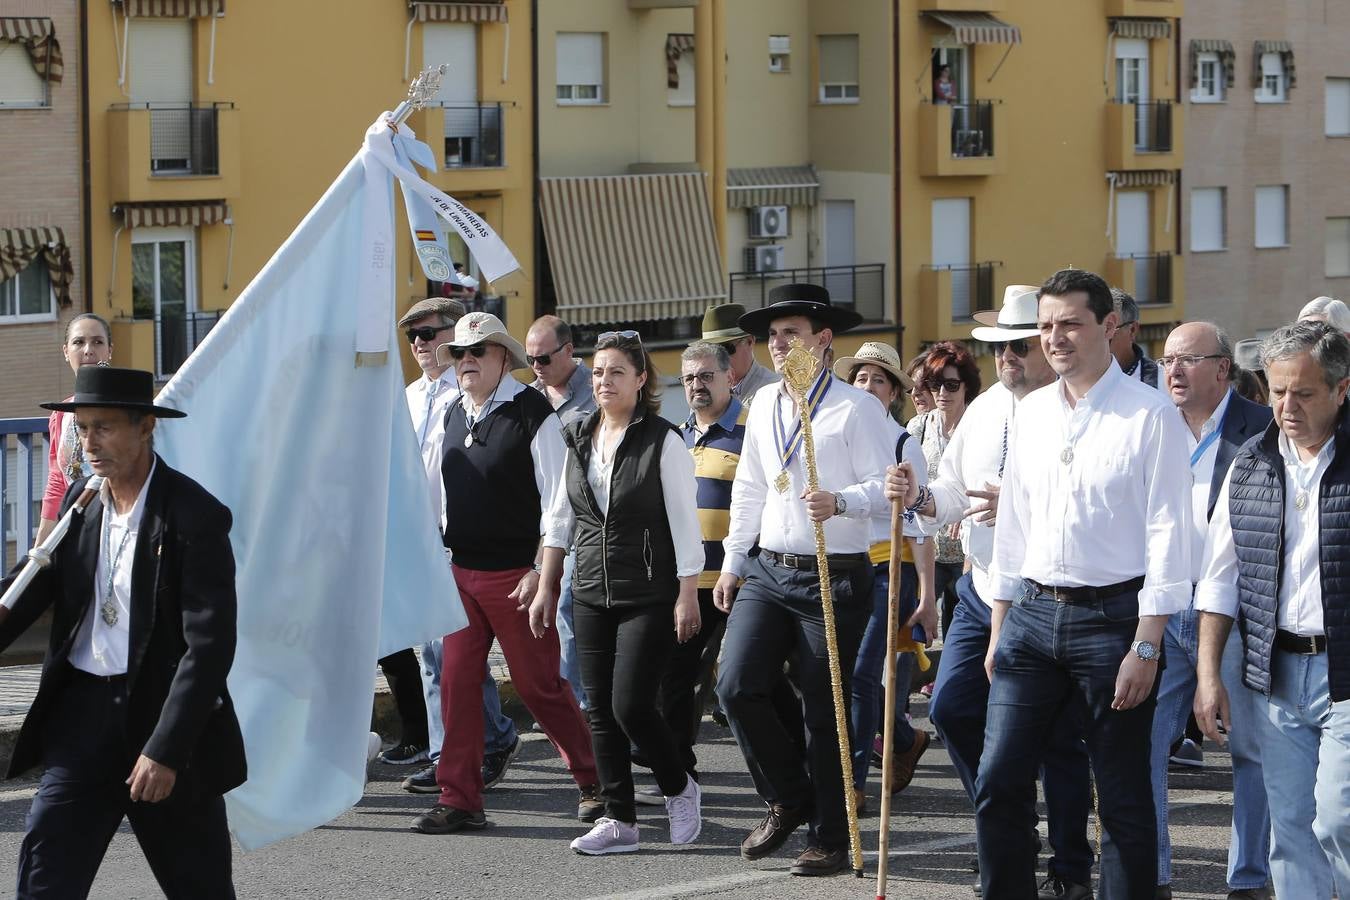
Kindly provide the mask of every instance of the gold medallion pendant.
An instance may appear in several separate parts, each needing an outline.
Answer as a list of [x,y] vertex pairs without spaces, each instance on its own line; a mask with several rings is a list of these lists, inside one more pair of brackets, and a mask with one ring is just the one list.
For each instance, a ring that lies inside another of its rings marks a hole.
[[790,486],[790,478],[786,469],[783,469],[774,480],[773,484],[776,491],[781,494],[786,493]]

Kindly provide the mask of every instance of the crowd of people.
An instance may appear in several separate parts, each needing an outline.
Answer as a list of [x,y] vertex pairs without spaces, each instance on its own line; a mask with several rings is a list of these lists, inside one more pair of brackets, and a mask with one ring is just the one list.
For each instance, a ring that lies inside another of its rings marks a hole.
[[[578,854],[599,855],[639,850],[639,805],[665,806],[670,844],[696,842],[703,824],[697,742],[705,709],[726,720],[766,813],[739,846],[748,861],[771,856],[804,824],[807,848],[790,862],[792,875],[831,875],[849,867],[849,810],[862,810],[870,766],[879,764],[898,793],[935,739],[944,744],[974,812],[980,893],[989,898],[1090,898],[1094,864],[1103,898],[1172,897],[1167,792],[1167,761],[1206,738],[1230,746],[1234,778],[1229,900],[1328,897],[1350,882],[1350,674],[1338,660],[1350,637],[1350,455],[1336,452],[1349,438],[1350,308],[1321,297],[1260,343],[1238,342],[1207,321],[1176,326],[1155,361],[1139,346],[1139,307],[1091,272],[1063,269],[1038,286],[1009,285],[999,311],[977,314],[970,343],[940,341],[907,363],[884,341],[835,359],[833,340],[862,319],[815,284],[776,287],[765,307],[713,306],[679,363],[688,419],[663,420],[659,377],[638,331],[600,333],[589,361],[579,358],[568,323],[545,315],[517,342],[497,317],[442,296],[416,302],[398,321],[421,373],[405,392],[426,475],[427,527],[438,527],[468,627],[383,660],[404,731],[380,759],[416,769],[401,786],[437,798],[410,826],[433,835],[486,827],[484,793],[502,780],[521,746],[487,661],[499,644],[518,695],[565,764],[577,789]],[[20,860],[20,895],[82,896],[117,823],[128,814],[157,877],[170,895],[231,896],[223,794],[245,777],[242,743],[224,682],[235,642],[230,513],[152,452],[155,418],[182,414],[153,405],[149,373],[111,368],[108,324],[88,314],[71,321],[62,352],[76,373],[76,394],[53,409],[45,530],[73,503],[88,503],[87,523],[12,610],[0,607],[0,648],[53,607],[52,643],[40,690],[15,751],[15,766],[46,762]],[[907,716],[911,666],[940,637],[926,733]],[[893,591],[918,652],[887,659],[888,608]],[[1037,780],[1047,803],[1049,871],[1038,874]],[[789,387],[783,371],[805,352],[814,366],[808,384]],[[834,688],[848,704],[849,753],[840,756]],[[818,564],[827,560],[834,621],[826,622]],[[889,711],[880,689],[888,666],[903,689]],[[998,379],[983,391],[977,356],[989,354]],[[896,722],[890,755],[877,740],[887,714]],[[634,764],[650,770],[654,786],[638,790]],[[765,340],[773,370],[755,360],[756,340]],[[1092,817],[1101,825],[1098,853],[1088,837]],[[90,474],[105,481],[77,497]]]

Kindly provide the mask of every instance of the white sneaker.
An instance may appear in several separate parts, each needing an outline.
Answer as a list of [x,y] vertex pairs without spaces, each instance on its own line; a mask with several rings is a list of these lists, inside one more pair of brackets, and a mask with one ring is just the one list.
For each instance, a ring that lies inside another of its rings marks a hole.
[[670,825],[670,839],[672,844],[688,844],[694,842],[701,832],[701,790],[697,781],[689,776],[685,789],[679,794],[665,799]]
[[660,806],[665,805],[665,798],[659,788],[651,787],[635,792],[634,800],[637,805],[656,806]]
[[636,824],[629,825],[607,817],[602,817],[595,821],[594,827],[586,834],[572,841],[569,847],[582,855],[600,855],[618,853],[635,852],[638,848],[638,828]]

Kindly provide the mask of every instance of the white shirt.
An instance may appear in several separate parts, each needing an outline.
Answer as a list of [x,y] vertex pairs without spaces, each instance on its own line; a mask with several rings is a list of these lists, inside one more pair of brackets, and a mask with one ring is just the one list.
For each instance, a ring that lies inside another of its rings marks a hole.
[[[920,442],[915,435],[910,434],[901,450],[902,459],[912,466],[920,486],[927,484],[927,465]],[[872,518],[872,528],[871,539],[873,544],[890,541],[890,503],[885,503]],[[903,525],[903,536],[915,539],[915,543],[922,543],[927,537],[927,532],[916,516],[910,521],[905,521]],[[886,415],[886,426],[892,449],[897,444],[902,433],[907,432],[892,416]]]
[[[75,668],[98,675],[121,675],[127,672],[131,607],[132,570],[138,541],[138,532],[143,515],[147,493],[158,461],[152,457],[151,469],[131,509],[125,515],[116,513],[110,489],[106,481],[98,494],[102,505],[100,545],[90,609],[86,613],[72,645],[70,661]],[[110,625],[103,619],[102,608],[106,599],[110,573],[112,589],[111,598],[117,612],[116,621]]]
[[[696,501],[697,487],[693,458],[679,434],[671,430],[664,439],[660,459],[660,476],[665,508],[674,546],[677,577],[697,576],[703,572],[705,561],[701,527]],[[587,480],[599,506],[607,517],[613,469],[613,456],[606,460],[601,459],[599,441],[600,429],[596,427],[587,473]],[[571,546],[576,524],[575,512],[564,488],[558,504],[549,512],[556,525],[566,536],[567,546]],[[568,466],[572,465],[569,452]]]
[[432,380],[424,375],[408,385],[405,391],[414,430],[418,438],[423,463],[434,497],[438,498],[437,508],[442,530],[445,526],[446,507],[441,467],[446,412],[460,394],[454,370],[451,366],[438,379]]
[[[1016,397],[1000,382],[996,382],[969,405],[962,417],[940,462],[937,478],[929,483],[935,506],[935,517],[920,517],[931,530],[962,520],[973,503],[966,493],[968,489],[983,490],[986,485],[1000,485],[1004,479],[1000,472],[1006,468],[1008,436],[1017,406]],[[962,529],[963,550],[971,560],[972,581],[976,592],[987,605],[992,605],[995,596],[990,571],[994,550],[994,527],[966,517]]]
[[[1191,464],[1192,484],[1191,488],[1192,530],[1192,582],[1198,582],[1201,578],[1205,540],[1209,523],[1209,497],[1221,438],[1215,438],[1209,442],[1203,453]],[[1196,438],[1188,425],[1186,425],[1188,459],[1210,435],[1218,431],[1228,407],[1232,391],[1230,387],[1211,415],[1202,425],[1200,439]]]
[[[796,421],[796,409],[783,383],[766,385],[757,391],[747,419],[746,436],[733,484],[729,534],[723,542],[725,553],[722,571],[740,576],[757,538],[763,549],[780,553],[815,554],[814,527],[801,496],[806,486],[803,446],[787,466],[789,489],[779,494],[772,483],[784,469],[774,439],[773,418],[779,416],[789,434]],[[843,516],[832,516],[823,523],[828,553],[866,553],[871,543],[870,519],[881,509],[890,509],[882,491],[886,466],[893,464],[895,446],[885,425],[886,413],[877,397],[836,379],[817,405],[812,421],[819,489],[841,494],[847,506]]]
[[[543,546],[568,549],[570,541],[550,512],[559,501],[559,494],[565,495],[564,473],[567,451],[562,438],[561,424],[556,414],[547,417],[538,428],[530,444],[535,482],[540,498],[540,533],[543,537]],[[484,403],[481,409],[476,409],[467,393],[460,393],[459,400],[470,423],[475,424],[499,410],[504,403],[510,402],[523,390],[534,390],[507,373],[494,393]]]
[[[1284,434],[1280,433],[1277,444],[1285,467],[1282,562],[1278,592],[1277,628],[1300,635],[1313,636],[1324,634],[1320,561],[1320,483],[1335,454],[1335,440],[1330,438],[1312,461],[1302,462]],[[1238,566],[1230,518],[1231,469],[1226,478],[1210,524],[1204,552],[1203,574],[1196,591],[1195,609],[1236,618],[1239,610]],[[1302,511],[1295,506],[1301,477],[1308,486],[1309,501]]]
[[[1009,433],[1009,449],[995,530],[993,599],[1009,601],[1017,597],[1023,577],[1054,586],[1104,586],[1143,576],[1146,581],[1139,593],[1139,616],[1166,615],[1186,608],[1191,601],[1190,478],[1184,426],[1171,401],[1157,390],[1125,376],[1112,357],[1104,374],[1072,408],[1062,380],[1030,393],[1022,402]],[[1063,462],[1061,452],[1071,445],[1073,453],[1070,463]]]

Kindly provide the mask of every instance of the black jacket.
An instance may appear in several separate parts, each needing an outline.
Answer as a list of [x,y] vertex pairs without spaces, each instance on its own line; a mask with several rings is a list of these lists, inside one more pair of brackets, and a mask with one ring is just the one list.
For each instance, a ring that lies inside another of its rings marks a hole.
[[[230,511],[198,484],[158,459],[151,477],[133,559],[127,681],[127,742],[151,759],[177,771],[176,793],[184,783],[210,794],[222,794],[246,780],[246,765],[242,736],[226,685],[236,646],[235,566],[229,535],[232,522]],[[91,614],[103,508],[97,496],[55,551],[53,564],[31,583],[0,627],[0,650],[8,646],[50,607],[54,617],[39,689],[20,732],[9,767],[10,778],[42,762],[44,724],[70,675],[69,658],[75,637],[85,616]],[[72,484],[62,505],[63,514],[84,489],[84,478]],[[54,740],[81,740],[80,734],[54,736]]]

